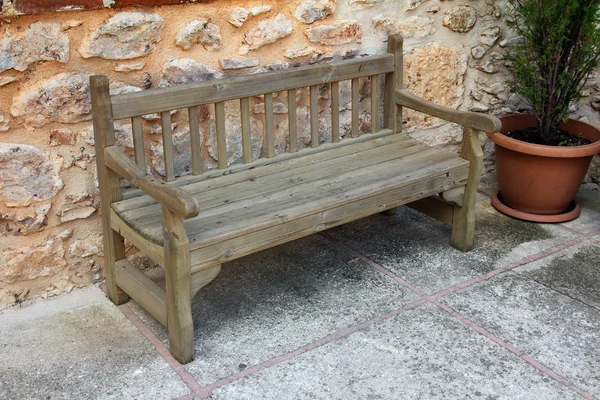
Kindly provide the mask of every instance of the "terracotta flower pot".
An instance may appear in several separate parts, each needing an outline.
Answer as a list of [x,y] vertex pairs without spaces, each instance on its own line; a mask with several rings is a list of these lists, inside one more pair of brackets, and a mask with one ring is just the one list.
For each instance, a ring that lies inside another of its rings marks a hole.
[[[541,222],[559,222],[575,218],[579,215],[578,211],[565,216],[585,176],[594,155],[600,153],[600,130],[588,124],[574,120],[570,120],[561,127],[574,134],[581,134],[594,143],[582,146],[564,147],[531,144],[510,138],[500,133],[488,134],[488,138],[495,143],[496,155],[496,168],[501,197],[500,202],[504,204],[504,209],[497,206],[499,198],[495,198],[495,206],[503,212],[523,219]],[[503,124],[502,133],[536,126],[536,119],[534,115],[521,114],[517,115],[508,115],[500,118]],[[515,212],[507,212],[506,207]]]

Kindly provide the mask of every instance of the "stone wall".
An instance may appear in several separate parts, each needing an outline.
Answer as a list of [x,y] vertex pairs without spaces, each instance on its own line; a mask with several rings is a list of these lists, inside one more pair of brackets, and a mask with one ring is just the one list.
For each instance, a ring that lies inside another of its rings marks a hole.
[[[91,123],[88,76],[95,73],[109,75],[112,93],[120,93],[319,62],[331,59],[384,53],[388,33],[402,33],[405,37],[405,86],[418,95],[442,105],[459,109],[501,114],[524,109],[523,104],[505,89],[506,72],[502,52],[515,41],[503,22],[504,2],[492,0],[306,0],[282,1],[224,0],[156,7],[99,8],[93,11],[66,11],[15,17],[18,2],[4,1],[0,72],[0,309],[28,298],[53,296],[101,279],[102,243]],[[405,112],[405,128],[417,138],[455,152],[461,137],[460,127],[412,112]],[[145,116],[146,153],[152,173],[163,174],[158,116]],[[600,126],[600,79],[595,77],[574,116]],[[189,145],[184,125],[187,116],[173,115],[174,139],[178,174],[188,173]],[[262,135],[264,104],[253,99],[253,157],[264,152]],[[210,129],[211,111],[207,108],[203,115],[206,133],[202,148],[207,169],[215,166],[214,129]],[[116,125],[118,144],[131,151],[131,131],[127,124]],[[240,158],[239,144],[230,132],[229,161],[234,162]],[[297,114],[300,122],[307,120],[306,94],[300,93]],[[280,129],[285,129],[286,101],[275,103]],[[485,144],[487,172],[493,170],[492,146]],[[597,162],[588,180],[600,184],[600,169]],[[235,132],[235,107],[229,107],[228,126]],[[89,1],[97,7],[114,5],[112,1]],[[309,145],[310,135],[299,133],[303,145]],[[366,109],[361,114],[365,130],[369,119]],[[277,142],[278,150],[283,152],[287,143]]]

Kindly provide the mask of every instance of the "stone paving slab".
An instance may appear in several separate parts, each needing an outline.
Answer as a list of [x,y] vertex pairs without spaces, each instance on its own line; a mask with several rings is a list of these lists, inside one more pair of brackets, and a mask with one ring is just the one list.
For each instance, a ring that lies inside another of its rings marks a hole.
[[37,302],[24,309],[12,309],[0,315],[0,399],[168,399],[191,392],[155,349],[123,315],[120,310],[107,300],[103,292],[95,285],[52,301]]
[[572,298],[580,301],[586,305],[593,307],[600,311],[600,242],[586,241],[538,261],[528,264],[515,270],[519,275],[539,283]]
[[301,355],[296,358],[215,390],[212,396],[214,400],[237,399],[399,399],[478,399],[574,399],[578,397],[563,386],[541,373],[526,362],[470,329],[444,311],[430,304],[400,314],[386,321]]
[[600,230],[600,190],[588,189],[580,189],[575,198],[582,208],[581,215],[575,220],[565,223],[564,226],[575,230],[581,233],[588,233],[594,231]]
[[[338,330],[364,321],[401,307],[419,298],[397,282],[364,264],[320,235],[314,235],[225,264],[218,278],[198,293],[192,301],[192,308],[195,330],[196,359],[185,367],[201,385],[207,385],[249,366],[259,364],[279,355],[292,351]],[[166,344],[167,331],[140,308],[134,307],[137,313]]]
[[329,230],[329,234],[405,279],[411,282],[426,293],[431,294],[526,257],[541,252],[577,236],[554,225],[533,224],[511,218],[499,213],[492,207],[488,198],[479,194],[477,205],[477,217],[474,248],[471,252],[465,254],[449,246],[451,231],[449,226],[406,207],[399,207],[395,217],[376,215]]
[[[478,284],[440,300],[495,335],[536,359],[544,365],[595,396],[600,398],[600,311],[576,299],[560,293],[547,286],[530,279],[537,276],[544,278],[544,273],[536,274],[530,265],[519,270],[498,276],[489,281]],[[540,271],[547,268],[552,269],[551,265],[539,264]],[[588,251],[585,244],[580,247],[580,251]],[[561,260],[560,256],[554,260]]]

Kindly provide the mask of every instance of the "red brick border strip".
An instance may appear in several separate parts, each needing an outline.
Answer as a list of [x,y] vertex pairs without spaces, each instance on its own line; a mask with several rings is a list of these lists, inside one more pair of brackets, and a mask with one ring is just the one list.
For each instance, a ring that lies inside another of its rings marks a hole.
[[184,369],[183,365],[173,358],[166,346],[159,339],[144,323],[127,304],[125,304],[118,307],[125,316],[156,349],[163,358],[179,376],[186,385],[195,393],[202,391],[202,387],[189,372]]
[[[104,3],[111,3],[101,0],[13,0],[13,8],[16,13],[21,15],[26,14],[37,14],[46,12],[50,12],[74,10],[90,10],[104,8],[108,8]],[[150,6],[173,5],[189,3],[208,3],[216,0],[115,0],[114,4],[110,5],[110,8],[116,8],[132,6]]]

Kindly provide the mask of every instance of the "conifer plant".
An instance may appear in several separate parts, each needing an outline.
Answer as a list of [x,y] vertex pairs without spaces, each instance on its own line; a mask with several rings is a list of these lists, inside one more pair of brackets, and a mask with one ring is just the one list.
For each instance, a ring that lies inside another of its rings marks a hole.
[[513,29],[520,39],[517,43],[507,49],[507,59],[511,61],[510,70],[513,78],[509,82],[510,88],[530,105],[537,119],[537,138],[532,142],[549,145],[562,145],[560,125],[568,119],[570,106],[581,98],[584,85],[593,72],[600,64],[600,0],[509,0],[509,27]]

